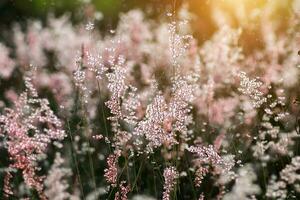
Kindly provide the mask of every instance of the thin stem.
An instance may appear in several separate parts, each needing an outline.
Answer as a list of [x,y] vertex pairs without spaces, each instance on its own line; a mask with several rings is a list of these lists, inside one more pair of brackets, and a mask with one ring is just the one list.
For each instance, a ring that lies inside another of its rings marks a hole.
[[[99,80],[97,80],[97,84],[99,95],[99,101],[101,109],[102,115],[102,117],[104,121],[104,127],[106,136],[108,139],[108,130],[107,125],[106,118],[103,105],[101,102],[101,95],[100,97],[101,92],[101,88],[99,82]],[[108,144],[109,151],[112,152],[110,145]]]
[[[91,172],[92,179],[93,183],[94,190],[96,190],[96,183],[94,171],[94,166],[91,153],[90,150],[88,150],[88,154],[89,164]],[[88,129],[89,125],[88,118],[86,109],[83,103],[82,102],[82,107],[84,111],[84,115],[85,119],[86,119],[84,125],[85,123],[85,132],[88,133],[89,131],[89,127]],[[91,145],[90,143],[90,139],[88,138],[87,137],[88,149],[90,149]],[[89,135],[88,136],[89,138]]]
[[84,191],[83,192],[83,187],[80,174],[78,164],[78,162],[77,157],[75,152],[74,154],[73,145],[73,139],[70,129],[70,125],[68,120],[67,119],[68,129],[68,133],[70,138],[71,144],[71,149],[72,159],[74,163],[75,161],[76,172],[77,170],[77,175],[80,187],[81,192],[84,200],[85,200]]
[[[144,158],[140,166],[136,177],[134,181],[133,186],[131,190],[132,191],[135,189],[139,176],[141,172],[142,168],[144,164],[145,158]],[[137,190],[138,192],[138,187]]]
[[[79,99],[81,104],[81,109],[83,110],[83,114],[85,119],[84,124],[85,132],[88,133],[89,133],[89,121],[87,112],[85,104],[80,95]],[[88,149],[88,155],[90,169],[93,183],[94,190],[96,190],[96,184],[94,170],[93,160],[92,159],[91,153]],[[78,66],[78,68],[79,66],[82,70],[84,66],[83,62],[84,56],[84,44],[82,44],[81,49],[81,58],[80,62]],[[88,148],[89,150],[91,146],[89,138],[90,135],[88,135],[87,140],[88,146]],[[77,90],[77,95],[80,91]]]
[[187,171],[190,183],[192,188],[193,194],[193,198],[196,199],[197,199],[196,194],[196,192],[193,181],[192,182],[192,177],[190,171],[189,172],[188,160],[186,156],[184,156],[186,160],[185,165],[186,163]]
[[[126,159],[124,166],[121,171],[117,178],[117,182],[119,182],[120,177],[121,177],[125,169],[125,168],[128,164],[128,160]],[[108,197],[109,200],[115,188],[114,186],[110,192],[109,196]]]

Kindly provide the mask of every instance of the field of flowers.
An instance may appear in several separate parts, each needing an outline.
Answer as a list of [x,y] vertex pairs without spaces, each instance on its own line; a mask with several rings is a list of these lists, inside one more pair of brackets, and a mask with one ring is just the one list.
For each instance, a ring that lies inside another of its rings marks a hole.
[[91,10],[83,22],[75,23],[68,14],[58,16],[49,14],[46,21],[28,20],[24,23],[14,23],[9,30],[1,30],[6,37],[0,38],[0,199],[83,200],[113,199],[118,200],[152,200],[156,199],[171,200],[211,199],[222,200],[271,199],[287,200],[300,199],[300,89],[300,12],[293,8],[282,25],[266,18],[260,19],[259,33],[253,35],[259,39],[260,48],[252,48],[251,42],[245,43],[248,27],[228,25],[223,17],[219,17],[219,24],[209,39],[202,40],[195,36],[193,22],[199,20],[190,12],[187,3],[167,11],[157,19],[149,18],[149,13],[139,9],[133,9],[120,14],[118,23],[115,28],[102,31],[98,27],[101,23],[101,13]]

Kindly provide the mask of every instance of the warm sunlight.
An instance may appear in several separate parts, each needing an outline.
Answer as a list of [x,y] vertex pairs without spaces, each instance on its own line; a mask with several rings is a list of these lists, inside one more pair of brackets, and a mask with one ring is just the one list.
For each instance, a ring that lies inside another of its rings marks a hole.
[[0,200],[203,200],[300,200],[300,195],[300,21],[300,0],[0,0]]
[[291,12],[293,0],[212,0],[213,5],[212,9],[214,14],[214,18],[218,21],[218,17],[221,24],[224,23],[235,24],[237,21],[240,25],[245,26],[262,18],[278,18],[282,18],[282,15],[286,16]]

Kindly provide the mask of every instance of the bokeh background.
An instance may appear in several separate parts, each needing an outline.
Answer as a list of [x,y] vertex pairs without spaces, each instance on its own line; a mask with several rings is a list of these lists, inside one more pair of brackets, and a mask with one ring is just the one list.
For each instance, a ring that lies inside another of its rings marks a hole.
[[169,12],[172,12],[177,9],[183,4],[189,4],[189,9],[194,15],[192,21],[192,30],[194,35],[200,43],[205,41],[221,26],[225,24],[229,24],[234,27],[242,27],[244,30],[241,37],[241,42],[246,53],[261,47],[261,39],[264,34],[262,31],[267,26],[275,29],[278,34],[286,29],[289,25],[287,22],[290,17],[292,12],[299,9],[300,1],[296,0],[200,0],[107,0],[0,0],[0,25],[1,35],[5,34],[5,30],[9,30],[12,24],[16,22],[19,23],[31,19],[39,19],[44,22],[50,13],[59,16],[69,13],[74,23],[79,23],[88,18],[94,18],[98,19],[98,27],[102,31],[108,31],[114,28],[118,21],[120,13],[136,8],[142,9],[148,16],[154,20],[159,18]]
[[[15,24],[21,25],[25,31],[28,22],[36,20],[41,21],[43,25],[46,24],[49,16],[54,15],[58,17],[65,15],[69,15],[73,24],[88,24],[91,20],[95,24],[95,28],[104,36],[116,29],[121,13],[125,13],[133,9],[140,9],[145,14],[146,18],[157,22],[161,25],[161,21],[168,20],[168,13],[177,12],[171,17],[186,16],[182,18],[188,18],[191,25],[191,32],[198,43],[197,46],[201,46],[213,36],[223,25],[227,24],[234,28],[241,28],[242,30],[239,40],[244,55],[250,55],[260,49],[268,53],[262,55],[268,55],[274,52],[265,47],[269,37],[276,35],[284,35],[292,25],[293,10],[300,10],[300,0],[0,0],[0,43],[4,43],[8,48],[15,49],[12,31]],[[11,79],[0,82],[0,100],[4,95],[4,90],[13,87],[17,88],[16,92],[20,93],[23,85],[21,74],[22,70],[17,69]],[[97,144],[96,151],[103,153],[102,163],[95,161],[95,171],[99,172],[96,178],[96,182],[102,185],[106,184],[102,173],[105,167],[104,160],[107,154],[104,143],[100,145]],[[86,166],[88,159],[82,155],[81,156],[79,171],[84,177],[82,181],[86,184],[84,189],[86,193],[90,192],[89,182],[90,178],[90,173]],[[76,133],[83,132],[84,122],[82,122],[80,113],[75,110],[70,121],[71,128],[69,132]],[[148,194],[153,194],[153,179],[157,178],[154,176],[141,183],[140,187]],[[54,103],[54,98],[51,93],[46,90],[41,96],[48,98],[55,113],[59,113],[60,107]],[[213,181],[204,180],[206,181],[202,189],[208,194],[215,195],[216,191],[211,186]],[[300,94],[296,84],[291,84],[289,91],[291,91],[289,102]],[[248,163],[252,161],[252,152],[249,147],[247,152],[241,156],[243,160]],[[276,72],[275,66],[272,68],[266,57],[266,63],[261,62],[263,70],[272,69]],[[186,185],[189,181],[182,181],[181,186],[189,189],[182,192],[181,197],[191,192],[189,186]],[[102,125],[107,120],[103,117],[97,115],[94,120]],[[182,6],[187,6],[192,15],[184,13],[180,13]],[[285,164],[290,163],[288,156],[283,158],[282,164],[278,168],[284,168]],[[0,151],[1,159],[6,159],[4,163],[8,163],[8,155]],[[262,170],[257,170],[261,185],[263,185]],[[245,140],[237,141],[236,147],[242,147],[245,145]],[[53,70],[52,61],[49,61],[49,71],[56,73],[58,68]],[[273,171],[277,172],[281,171],[272,165],[270,168],[270,175]],[[145,177],[150,174],[148,169],[142,172],[141,177]],[[159,162],[164,163],[159,153],[155,155]],[[206,139],[212,143],[214,135],[210,134]],[[99,104],[104,106],[107,97],[104,97]],[[65,149],[72,149],[70,144],[66,142]],[[77,99],[80,98],[76,96],[74,106],[77,110]],[[99,126],[100,132],[104,132],[103,126]],[[295,144],[296,151],[299,156],[299,148]],[[124,165],[125,161],[120,159],[120,165]],[[286,52],[292,57],[297,54]],[[142,160],[137,160],[138,165],[142,163]],[[157,187],[162,188],[162,181]],[[270,72],[269,77],[273,78],[273,74]],[[164,75],[163,78],[158,77],[158,79],[164,81]],[[268,46],[277,48],[274,44]],[[195,129],[200,131],[200,125]],[[53,160],[53,155],[47,160]],[[60,49],[66,50],[65,45]],[[75,166],[72,166],[74,172],[76,171]],[[77,123],[83,126],[78,128]],[[288,62],[294,59],[286,59]],[[163,74],[160,70],[157,74]],[[108,108],[104,112],[109,113]],[[66,156],[72,153],[66,152]],[[221,69],[219,74],[223,75]],[[15,57],[13,50],[12,57]],[[79,30],[74,28],[72,31]],[[67,57],[72,54],[66,54]],[[256,57],[250,57],[255,60]],[[78,31],[78,35],[82,34]],[[101,113],[97,109],[97,113]]]

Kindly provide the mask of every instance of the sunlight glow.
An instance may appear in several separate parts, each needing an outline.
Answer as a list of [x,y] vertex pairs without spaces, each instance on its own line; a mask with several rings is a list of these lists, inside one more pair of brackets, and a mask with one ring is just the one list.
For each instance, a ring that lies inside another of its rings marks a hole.
[[225,23],[230,24],[237,23],[243,26],[261,19],[262,18],[271,18],[277,20],[283,16],[287,16],[290,12],[292,8],[294,2],[290,0],[283,1],[281,0],[214,0],[212,10],[214,14],[214,19],[218,22],[216,23],[220,25]]

